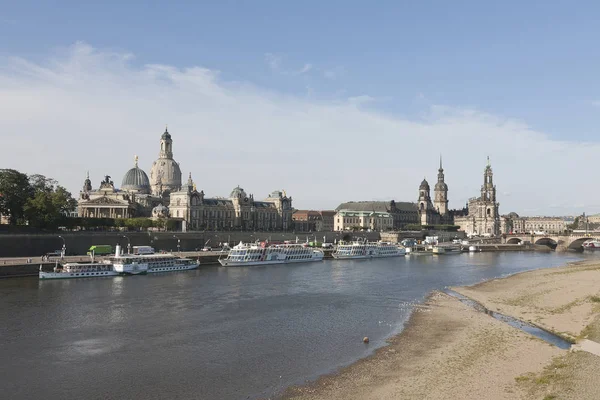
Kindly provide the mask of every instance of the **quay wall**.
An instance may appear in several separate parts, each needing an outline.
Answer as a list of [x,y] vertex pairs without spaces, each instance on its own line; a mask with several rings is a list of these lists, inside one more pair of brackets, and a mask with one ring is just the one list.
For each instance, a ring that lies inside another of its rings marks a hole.
[[[295,233],[271,232],[230,232],[102,232],[67,232],[55,234],[0,234],[0,257],[38,257],[42,255],[62,248],[63,242],[59,235],[64,238],[67,255],[85,255],[92,245],[110,245],[115,246],[119,243],[126,250],[128,242],[122,235],[126,235],[132,247],[145,245],[154,247],[158,251],[176,251],[179,238],[181,251],[192,251],[198,248],[201,249],[209,239],[207,246],[212,247],[217,247],[219,243],[229,242],[232,246],[240,241],[251,242],[258,240],[282,241],[286,240],[303,242],[316,240],[321,242],[325,238],[327,243],[342,239],[348,233],[336,232]],[[356,237],[363,237],[369,240],[380,240],[379,232],[361,232],[352,235]]]

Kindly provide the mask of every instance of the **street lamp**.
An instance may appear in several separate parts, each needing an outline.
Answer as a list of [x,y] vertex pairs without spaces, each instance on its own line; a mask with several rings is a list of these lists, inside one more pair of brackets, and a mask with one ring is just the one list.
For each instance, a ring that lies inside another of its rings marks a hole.
[[128,253],[126,254],[131,254],[130,251],[130,239],[125,235],[122,236],[122,237],[127,239],[128,243],[127,250],[128,248]]
[[177,239],[177,243],[178,253],[182,252],[180,250],[180,238],[179,240],[178,236],[174,235],[172,236]]
[[64,238],[65,237],[59,236],[58,237],[62,239],[63,244],[61,252],[61,259],[64,258],[64,257],[66,253],[66,242]]

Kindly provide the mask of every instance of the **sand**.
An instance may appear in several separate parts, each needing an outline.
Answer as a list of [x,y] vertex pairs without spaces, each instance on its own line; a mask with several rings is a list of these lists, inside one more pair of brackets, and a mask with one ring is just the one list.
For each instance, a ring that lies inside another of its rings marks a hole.
[[[433,292],[421,307],[416,308],[403,332],[389,340],[390,345],[380,349],[373,355],[305,386],[289,388],[283,395],[284,399],[551,399],[600,399],[600,357],[587,353],[562,350],[467,306],[450,296],[439,292]],[[530,320],[541,327],[561,333],[567,337],[600,341],[600,303],[595,296],[600,296],[600,264],[578,264],[523,273],[465,288],[453,288],[459,292],[480,302],[490,309],[525,320]]]

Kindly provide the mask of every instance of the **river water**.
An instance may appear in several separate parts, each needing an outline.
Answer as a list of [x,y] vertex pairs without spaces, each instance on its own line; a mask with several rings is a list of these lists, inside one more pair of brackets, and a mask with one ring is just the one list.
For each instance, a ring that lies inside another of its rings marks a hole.
[[[10,399],[115,399],[119,398],[162,399],[251,399],[272,396],[289,386],[337,369],[369,354],[385,343],[385,339],[401,330],[414,305],[422,301],[430,291],[453,285],[466,285],[531,269],[555,266],[589,257],[581,254],[533,253],[479,253],[472,254],[352,261],[328,261],[288,266],[249,267],[239,268],[205,267],[198,270],[146,276],[45,281],[29,278],[0,280],[0,393]],[[372,339],[368,345],[361,342],[364,335]]]

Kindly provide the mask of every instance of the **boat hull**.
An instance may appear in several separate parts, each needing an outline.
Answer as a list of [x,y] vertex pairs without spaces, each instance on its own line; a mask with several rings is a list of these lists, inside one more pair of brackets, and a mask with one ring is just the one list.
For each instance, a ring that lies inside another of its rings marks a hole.
[[199,267],[199,263],[195,264],[189,265],[178,265],[166,267],[161,267],[147,269],[147,274],[158,273],[173,272],[177,271],[181,271],[197,269]]
[[139,265],[129,266],[115,265],[114,268],[116,272],[120,275],[142,275],[147,273],[148,269],[147,265]]
[[396,257],[405,256],[407,252],[400,252],[396,254],[374,255],[342,255],[332,254],[333,258],[338,259],[366,259],[383,258]]
[[113,276],[117,276],[120,274],[115,271],[88,272],[47,272],[39,271],[39,279],[43,280],[56,279],[64,279],[87,278],[106,277]]

